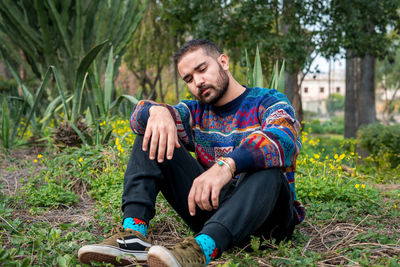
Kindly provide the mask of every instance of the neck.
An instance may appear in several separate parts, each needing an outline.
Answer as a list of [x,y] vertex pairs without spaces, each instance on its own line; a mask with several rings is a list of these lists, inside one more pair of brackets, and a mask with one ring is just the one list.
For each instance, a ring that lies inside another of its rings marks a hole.
[[216,103],[215,102],[214,106],[221,106],[226,104],[230,102],[239,96],[245,91],[245,87],[244,87],[234,79],[230,73],[228,73],[229,81],[229,85],[227,90],[223,97]]

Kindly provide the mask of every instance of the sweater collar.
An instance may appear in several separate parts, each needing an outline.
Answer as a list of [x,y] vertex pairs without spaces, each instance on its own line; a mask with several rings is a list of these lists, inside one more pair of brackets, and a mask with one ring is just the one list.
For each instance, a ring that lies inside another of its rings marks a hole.
[[221,106],[215,106],[211,105],[211,109],[217,114],[221,116],[226,116],[235,113],[240,106],[245,97],[247,96],[251,89],[245,86],[244,86],[246,89],[242,94],[231,101]]

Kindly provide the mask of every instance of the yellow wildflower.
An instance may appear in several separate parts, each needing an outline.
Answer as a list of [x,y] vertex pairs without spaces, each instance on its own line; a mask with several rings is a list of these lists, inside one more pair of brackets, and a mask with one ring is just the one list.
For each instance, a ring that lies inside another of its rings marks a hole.
[[365,184],[362,184],[361,186],[364,190],[366,186],[365,185]]
[[395,204],[394,203],[394,208],[397,209],[397,205]]
[[339,160],[343,160],[343,159],[345,156],[345,154],[341,154],[339,157]]
[[320,157],[320,155],[318,154],[314,154],[315,159],[319,159]]
[[337,161],[338,157],[338,154],[335,154],[334,156],[334,160],[335,158]]
[[356,184],[355,187],[357,189],[359,189],[360,185],[358,184]]
[[41,154],[38,154],[37,157],[39,159],[43,157]]
[[79,162],[83,162],[83,159],[81,158],[78,159]]
[[34,159],[34,162],[37,163],[39,161],[36,159]]
[[120,142],[120,139],[118,138],[116,138],[115,143],[118,147],[119,144]]

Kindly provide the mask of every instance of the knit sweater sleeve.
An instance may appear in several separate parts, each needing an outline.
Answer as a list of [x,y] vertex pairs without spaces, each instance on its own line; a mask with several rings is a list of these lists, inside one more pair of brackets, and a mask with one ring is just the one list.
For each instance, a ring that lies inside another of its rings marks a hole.
[[189,150],[193,151],[194,147],[191,128],[192,126],[192,116],[190,108],[193,108],[193,104],[192,101],[183,101],[178,104],[174,106],[166,104],[162,104],[149,100],[141,100],[136,106],[130,118],[130,126],[133,132],[137,134],[144,134],[149,116],[149,109],[153,106],[162,106],[166,107],[169,111],[176,124],[178,137]]
[[236,172],[239,173],[244,171],[262,169],[272,167],[294,168],[296,159],[299,153],[301,145],[299,134],[300,125],[295,116],[293,107],[285,101],[279,101],[271,105],[261,103],[258,109],[258,118],[261,123],[261,129],[253,132],[241,141],[240,145],[226,156],[233,158],[236,164]]

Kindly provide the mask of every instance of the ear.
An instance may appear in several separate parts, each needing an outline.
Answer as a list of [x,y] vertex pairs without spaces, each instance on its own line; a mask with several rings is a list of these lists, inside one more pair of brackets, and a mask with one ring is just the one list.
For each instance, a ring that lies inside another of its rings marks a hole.
[[226,54],[222,54],[218,57],[218,61],[224,70],[229,70],[229,58]]

